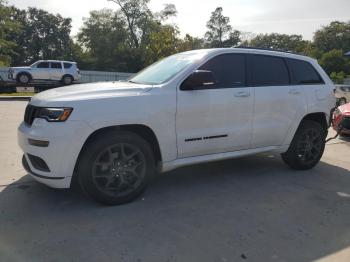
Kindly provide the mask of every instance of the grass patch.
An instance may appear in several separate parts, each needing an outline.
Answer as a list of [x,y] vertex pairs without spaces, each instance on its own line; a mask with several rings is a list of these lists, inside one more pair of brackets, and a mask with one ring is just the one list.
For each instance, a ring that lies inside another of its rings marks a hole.
[[0,96],[33,96],[37,93],[31,92],[22,92],[17,93],[0,93]]

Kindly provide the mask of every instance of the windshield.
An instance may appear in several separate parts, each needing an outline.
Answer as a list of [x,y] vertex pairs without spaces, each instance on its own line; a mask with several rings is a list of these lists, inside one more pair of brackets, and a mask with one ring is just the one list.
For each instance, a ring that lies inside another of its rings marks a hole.
[[30,65],[30,67],[34,67],[40,62],[38,61]]
[[176,75],[181,71],[188,67],[194,61],[202,58],[206,54],[203,52],[192,52],[188,53],[184,53],[171,56],[159,61],[155,63],[143,70],[135,76],[130,79],[129,82],[137,83],[142,84],[150,84],[154,85],[161,84],[168,81]]

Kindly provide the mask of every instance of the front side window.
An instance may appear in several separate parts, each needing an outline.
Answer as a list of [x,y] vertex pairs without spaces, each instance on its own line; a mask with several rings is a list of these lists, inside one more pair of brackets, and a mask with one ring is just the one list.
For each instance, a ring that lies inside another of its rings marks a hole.
[[276,86],[289,85],[290,80],[289,79],[289,73],[285,62],[283,58],[271,56],[261,55],[253,55],[251,68],[252,70],[251,74],[252,78],[252,82],[254,86]]
[[51,68],[56,69],[61,69],[62,68],[61,63],[57,62],[52,62],[51,64]]
[[289,58],[286,60],[291,73],[292,83],[292,84],[296,85],[311,84],[323,84],[324,82],[318,73],[311,64],[305,61],[294,59],[289,59]]
[[37,68],[49,68],[49,62],[40,62],[37,66]]
[[210,60],[200,67],[199,70],[207,70],[212,72],[214,76],[216,81],[215,85],[209,88],[225,88],[244,87],[246,82],[245,67],[245,54],[224,54],[215,57]]

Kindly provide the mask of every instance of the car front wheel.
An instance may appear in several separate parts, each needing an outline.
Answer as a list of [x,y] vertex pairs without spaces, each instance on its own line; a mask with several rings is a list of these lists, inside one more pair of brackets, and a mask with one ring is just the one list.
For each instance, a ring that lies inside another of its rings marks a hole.
[[85,147],[78,168],[78,179],[83,190],[90,196],[99,202],[109,205],[114,205],[126,203],[133,200],[143,193],[150,179],[155,171],[155,163],[152,150],[148,143],[142,138],[134,133],[123,131],[114,131],[98,136]]
[[305,170],[313,168],[320,160],[323,154],[325,146],[326,131],[324,129],[320,124],[314,121],[306,120],[302,122],[297,131],[287,152],[283,153],[281,156],[285,163],[294,169],[301,170]]
[[22,84],[27,84],[29,83],[31,78],[30,77],[28,74],[24,73],[20,74],[19,74],[17,78],[17,81]]

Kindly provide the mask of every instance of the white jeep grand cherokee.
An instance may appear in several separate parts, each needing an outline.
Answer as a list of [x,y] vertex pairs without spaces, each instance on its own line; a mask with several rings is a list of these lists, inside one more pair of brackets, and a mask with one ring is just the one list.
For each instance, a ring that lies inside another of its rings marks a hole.
[[80,79],[80,72],[75,62],[66,61],[50,60],[39,60],[30,66],[26,67],[12,67],[9,69],[8,76],[9,79],[15,80],[19,83],[23,84],[27,84],[32,81],[38,80],[42,80],[61,81],[64,85],[68,85]]
[[324,151],[330,112],[335,103],[333,84],[315,60],[307,57],[288,53],[260,50],[232,48],[223,49],[198,50],[173,55],[154,64],[139,73],[127,82],[96,83],[55,89],[43,92],[33,97],[26,109],[24,120],[18,130],[18,142],[24,153],[23,166],[38,181],[55,188],[70,188],[72,179],[76,178],[84,190],[95,199],[105,204],[121,204],[132,200],[143,192],[155,171],[163,172],[187,165],[237,157],[269,151],[282,154],[282,159],[293,169],[310,169],[318,163]]

